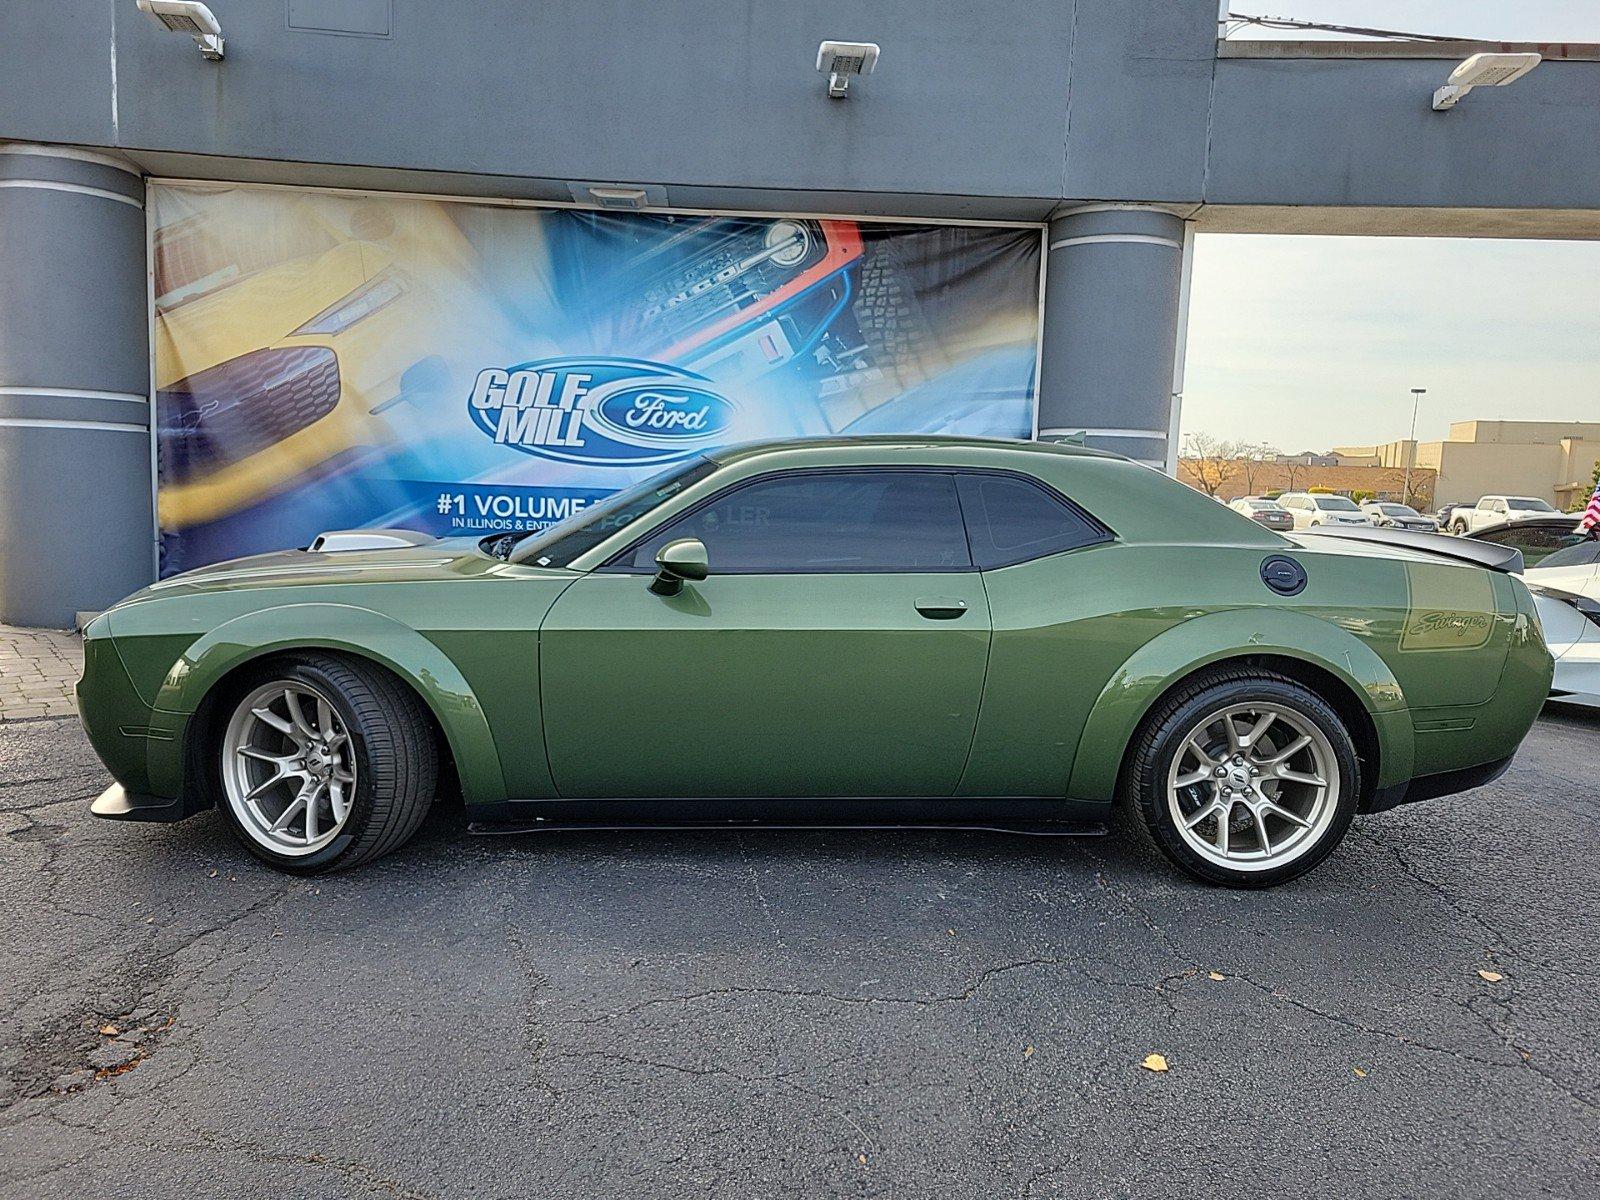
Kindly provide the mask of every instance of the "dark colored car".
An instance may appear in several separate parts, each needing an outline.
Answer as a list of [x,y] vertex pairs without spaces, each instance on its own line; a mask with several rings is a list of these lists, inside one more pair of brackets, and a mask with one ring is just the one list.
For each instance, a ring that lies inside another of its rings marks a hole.
[[1517,548],[1523,553],[1525,567],[1538,567],[1544,559],[1558,551],[1588,540],[1588,535],[1578,531],[1578,517],[1568,514],[1555,517],[1526,519],[1491,526],[1467,535],[1471,539]]
[[1274,500],[1258,497],[1242,497],[1230,503],[1229,507],[1267,528],[1280,532],[1286,532],[1294,529],[1293,515]]
[[1360,505],[1377,527],[1404,529],[1423,532],[1439,532],[1440,526],[1434,519],[1422,514],[1412,507],[1402,503],[1386,501],[1369,501]]

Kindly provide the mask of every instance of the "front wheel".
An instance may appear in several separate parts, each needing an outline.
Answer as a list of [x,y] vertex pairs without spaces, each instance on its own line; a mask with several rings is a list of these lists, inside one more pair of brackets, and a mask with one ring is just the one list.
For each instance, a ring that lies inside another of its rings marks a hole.
[[247,681],[234,697],[217,751],[222,810],[236,836],[254,856],[283,871],[311,874],[352,866],[397,848],[417,830],[433,798],[438,754],[420,700],[403,683],[376,667],[339,656],[307,653],[276,661]]
[[1237,887],[1265,887],[1288,881],[1311,870],[1336,848],[1353,818],[1360,790],[1359,764],[1353,740],[1341,717],[1321,697],[1295,680],[1267,671],[1227,670],[1200,679],[1163,700],[1143,724],[1126,782],[1157,845],[1172,862],[1196,879]]

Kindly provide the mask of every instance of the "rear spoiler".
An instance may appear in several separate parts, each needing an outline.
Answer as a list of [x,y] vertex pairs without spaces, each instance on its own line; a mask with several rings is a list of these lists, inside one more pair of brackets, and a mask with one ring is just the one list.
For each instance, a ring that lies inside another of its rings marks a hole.
[[1457,536],[1383,527],[1351,526],[1325,526],[1295,532],[1294,537],[1326,537],[1389,545],[1468,563],[1504,573],[1521,574],[1525,568],[1521,549]]

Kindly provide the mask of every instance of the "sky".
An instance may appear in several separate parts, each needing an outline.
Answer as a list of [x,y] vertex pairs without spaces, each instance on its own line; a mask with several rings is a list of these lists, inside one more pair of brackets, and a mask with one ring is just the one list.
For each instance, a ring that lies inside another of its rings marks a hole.
[[1182,412],[1182,431],[1267,443],[1286,451],[1378,443],[1407,437],[1411,418],[1411,387],[1426,387],[1416,424],[1420,440],[1442,439],[1452,421],[1479,419],[1600,420],[1600,243],[1520,240],[1203,235],[1196,238]]
[[[1600,42],[1600,4],[1594,0],[1228,0],[1229,13],[1279,17],[1483,40]],[[1241,36],[1316,37],[1313,33],[1253,32]]]
[[[1600,420],[1600,243],[1508,240],[1201,235],[1196,242],[1182,416],[1182,431],[1267,443],[1286,451],[1375,443],[1408,436],[1412,387],[1426,387],[1416,429],[1421,440],[1443,438],[1451,421],[1477,419]],[[1230,11],[1500,40],[1600,41],[1600,0],[1230,0]]]

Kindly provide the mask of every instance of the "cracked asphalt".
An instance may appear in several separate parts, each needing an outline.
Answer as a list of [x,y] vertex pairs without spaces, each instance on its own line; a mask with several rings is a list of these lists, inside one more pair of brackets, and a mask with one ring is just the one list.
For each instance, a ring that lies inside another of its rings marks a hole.
[[[459,808],[439,807],[405,850],[355,874],[297,881],[253,865],[211,814],[171,828],[96,822],[86,804],[108,782],[72,718],[0,722],[0,1196],[9,1197],[766,1197],[1312,1197],[1597,1196],[1600,1183],[1600,720],[1549,712],[1503,780],[1483,790],[1359,820],[1344,847],[1313,875],[1270,893],[1235,893],[1187,883],[1125,822],[1102,840],[1058,841],[913,831],[468,837]],[[1166,1057],[1164,1074],[1140,1066],[1149,1053]]]

